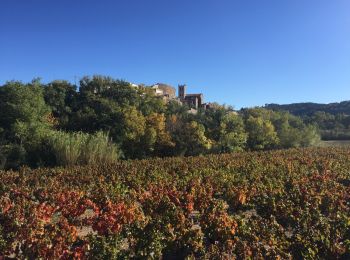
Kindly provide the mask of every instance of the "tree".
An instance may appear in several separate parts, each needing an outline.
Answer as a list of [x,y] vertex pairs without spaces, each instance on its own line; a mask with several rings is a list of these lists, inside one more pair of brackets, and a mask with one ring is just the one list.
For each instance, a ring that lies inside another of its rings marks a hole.
[[212,140],[218,142],[220,138],[221,134],[220,126],[223,121],[225,116],[229,113],[230,113],[226,108],[222,106],[216,105],[214,109],[201,110],[194,119],[200,123],[201,124],[205,126],[207,136]]
[[153,90],[144,87],[144,88],[139,89],[138,93],[140,101],[139,102],[138,108],[142,113],[142,114],[146,116],[150,115],[154,113],[163,114],[166,110],[166,102],[161,98],[155,96]]
[[111,100],[101,97],[90,92],[84,92],[80,93],[73,107],[73,111],[68,124],[67,129],[71,131],[81,131],[91,133],[101,130],[105,132],[109,132],[110,135],[115,142],[120,143],[122,138],[122,125],[123,115],[122,108],[117,104]]
[[216,146],[216,150],[220,152],[227,152],[240,151],[244,150],[247,141],[248,135],[245,131],[244,127],[244,123],[242,119],[239,115],[232,112],[230,112],[224,116],[220,124],[220,137],[218,141]]
[[120,141],[122,144],[122,149],[127,158],[141,158],[144,152],[140,146],[142,138],[145,134],[146,126],[146,120],[142,113],[132,106],[127,108],[123,109],[122,114],[122,121],[120,127],[121,136]]
[[76,90],[76,86],[73,85],[66,81],[55,80],[48,84],[44,88],[44,96],[46,104],[50,106],[53,116],[58,119],[59,127],[65,128],[69,121],[72,111],[72,105],[76,98],[77,94]]
[[302,132],[302,136],[301,145],[304,147],[313,146],[319,143],[320,141],[320,136],[318,132],[317,127],[312,125],[309,125],[305,127]]
[[302,137],[301,133],[302,131],[296,128],[291,127],[288,122],[283,123],[278,131],[278,134],[280,142],[280,147],[283,148],[300,147],[301,145]]
[[195,121],[186,122],[182,119],[174,115],[168,119],[167,124],[167,128],[171,134],[172,138],[175,143],[174,155],[196,155],[200,154],[207,153],[211,147],[212,141],[205,136],[205,129],[203,125]]
[[82,94],[88,92],[107,99],[112,100],[121,107],[132,106],[138,106],[140,102],[140,96],[137,90],[132,87],[130,83],[122,80],[116,80],[109,77],[95,75],[92,78],[88,77],[83,77],[80,81],[80,86],[79,90]]
[[[7,82],[4,86],[0,88],[0,128],[2,128],[3,136],[3,142],[5,145],[0,148],[2,150],[3,156],[11,157],[12,165],[20,166],[26,162],[31,165],[35,165],[37,162],[38,150],[41,144],[43,138],[52,127],[50,119],[50,109],[46,104],[44,100],[42,87],[39,80],[33,80],[32,83],[25,85],[20,82]],[[10,152],[17,150],[21,152]],[[18,155],[16,160],[16,154]]]
[[167,117],[169,117],[173,115],[178,115],[176,116],[184,117],[188,116],[188,108],[187,106],[180,103],[176,101],[170,100],[166,107],[166,109],[165,113]]
[[170,155],[173,148],[174,148],[175,144],[172,140],[170,133],[166,130],[166,119],[164,114],[153,113],[146,118],[146,128],[144,137],[142,141],[145,146],[145,150],[151,155],[162,156]]
[[19,123],[24,124],[29,127],[37,124],[38,126],[45,127],[49,126],[48,120],[47,120],[50,114],[50,108],[46,104],[43,97],[43,91],[38,81],[34,81],[30,84],[24,85],[20,82],[11,81],[13,82],[7,82],[4,86],[0,88],[0,125],[8,135],[13,135],[13,128]]
[[257,117],[249,116],[246,122],[246,130],[248,133],[248,144],[249,148],[255,150],[270,149],[275,147],[278,145],[279,141],[277,134],[273,125],[270,120],[265,120],[261,117]]
[[196,155],[206,153],[211,147],[211,142],[205,135],[205,130],[204,126],[200,124],[195,121],[191,121],[191,122],[185,124],[184,128],[182,132],[183,141],[185,141],[186,145],[186,155]]

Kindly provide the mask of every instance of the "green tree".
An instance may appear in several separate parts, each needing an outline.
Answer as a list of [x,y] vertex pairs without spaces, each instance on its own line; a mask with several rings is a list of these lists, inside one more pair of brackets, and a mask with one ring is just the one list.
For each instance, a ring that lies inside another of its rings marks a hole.
[[313,125],[309,125],[305,127],[302,132],[301,146],[305,147],[317,145],[320,141],[320,136],[317,127]]
[[280,147],[284,148],[299,147],[301,146],[302,137],[301,133],[302,131],[296,128],[291,127],[288,122],[285,122],[285,123],[281,125],[278,131],[278,134],[280,142]]
[[101,130],[105,132],[109,132],[110,135],[115,142],[120,143],[122,138],[122,133],[123,115],[122,108],[112,100],[107,99],[94,94],[90,92],[84,92],[80,93],[78,98],[74,105],[72,114],[70,118],[69,124],[66,128],[72,131],[81,131],[91,133]]
[[221,136],[221,124],[228,113],[230,113],[226,108],[222,106],[216,105],[214,109],[201,110],[194,119],[196,121],[205,126],[207,136],[212,140],[218,142]]
[[[42,142],[43,138],[52,127],[52,123],[50,120],[50,109],[46,104],[44,100],[43,91],[39,80],[33,80],[32,83],[25,85],[20,82],[13,81],[11,82],[7,82],[4,86],[0,88],[0,126],[3,130],[3,145],[1,149],[4,157],[8,156],[8,160],[11,156],[12,165],[20,165],[26,163],[35,166],[38,160],[38,150]],[[15,155],[18,154],[18,161],[16,161]],[[15,152],[15,150],[22,151],[17,153]]]
[[121,136],[122,149],[124,153],[127,158],[140,158],[144,153],[141,148],[142,139],[145,134],[146,126],[146,118],[142,114],[136,107],[129,107],[122,110],[122,121],[120,126]]
[[243,119],[237,114],[230,112],[224,116],[220,124],[220,137],[216,145],[216,150],[220,152],[226,152],[241,151],[245,148],[247,141],[248,135],[245,131]]
[[144,152],[144,157],[149,156],[158,156],[162,157],[171,154],[171,150],[173,149],[175,145],[171,138],[169,133],[166,128],[166,118],[163,114],[154,113],[146,117],[146,126],[145,133],[141,140],[141,148]]
[[205,130],[204,126],[200,124],[195,121],[191,121],[191,122],[185,124],[184,128],[182,132],[182,137],[186,144],[186,155],[196,155],[201,154],[209,152],[208,151],[211,147],[211,142],[205,135]]
[[212,145],[212,141],[205,136],[205,129],[203,125],[195,121],[186,122],[179,118],[175,115],[171,116],[167,123],[167,128],[171,134],[173,139],[175,143],[174,155],[194,155],[203,154],[208,152]]
[[270,120],[265,120],[261,117],[257,117],[249,116],[246,122],[246,130],[248,133],[248,145],[250,149],[256,150],[269,149],[274,148],[278,145],[279,141],[277,134],[273,125]]
[[21,142],[25,139],[33,139],[33,135],[39,134],[44,129],[46,129],[51,125],[48,119],[50,115],[50,109],[46,104],[43,97],[43,90],[38,81],[34,81],[30,84],[25,85],[20,82],[11,81],[13,82],[8,82],[0,88],[0,126],[7,135],[8,139],[13,140],[17,137]]
[[187,117],[188,115],[188,107],[176,101],[170,100],[166,107],[166,109],[165,113],[167,117],[171,117],[172,115],[176,115],[182,117]]
[[73,85],[66,81],[55,80],[48,84],[44,88],[44,96],[46,104],[50,106],[54,117],[58,119],[59,127],[65,128],[69,121],[72,111],[72,106],[76,98],[77,94],[76,90],[76,86]]
[[150,115],[154,113],[163,114],[166,110],[166,103],[162,98],[158,97],[155,96],[153,90],[149,89],[151,88],[142,87],[138,91],[139,99],[140,99],[139,103],[138,108],[142,113],[142,114],[146,116]]
[[116,80],[110,77],[96,75],[91,78],[89,77],[83,77],[80,81],[80,86],[79,90],[82,94],[88,92],[107,99],[112,100],[120,106],[122,107],[131,106],[138,106],[140,102],[140,96],[137,89],[133,88],[130,83],[122,80]]

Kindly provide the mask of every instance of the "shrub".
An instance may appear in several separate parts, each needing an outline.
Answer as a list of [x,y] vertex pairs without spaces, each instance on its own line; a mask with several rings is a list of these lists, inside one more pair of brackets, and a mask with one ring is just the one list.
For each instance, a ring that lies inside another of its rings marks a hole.
[[8,145],[4,145],[0,146],[0,169],[18,169],[21,165],[25,164],[27,155],[26,151],[22,145],[14,144],[6,144]]
[[117,146],[111,142],[107,134],[100,132],[93,134],[88,134],[80,132],[70,133],[59,131],[55,131],[48,136],[49,142],[52,147],[52,150],[55,156],[57,165],[65,166],[72,165],[81,165],[101,163],[102,164],[115,162],[119,158],[121,154]]

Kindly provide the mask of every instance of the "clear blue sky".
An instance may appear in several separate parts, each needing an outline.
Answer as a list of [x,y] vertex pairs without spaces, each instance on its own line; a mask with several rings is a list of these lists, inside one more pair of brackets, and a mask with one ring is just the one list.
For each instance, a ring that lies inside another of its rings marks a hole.
[[267,103],[285,103],[306,101],[327,102],[350,100],[350,0],[344,0],[156,0],[127,0],[123,1],[89,0],[0,0],[0,83],[13,79],[28,81],[35,77],[41,77],[45,83],[53,79],[66,79],[74,82],[74,76],[102,74],[138,83],[150,84],[160,82],[172,84],[186,83],[190,92],[203,92],[206,100],[229,104],[236,107],[260,105]]

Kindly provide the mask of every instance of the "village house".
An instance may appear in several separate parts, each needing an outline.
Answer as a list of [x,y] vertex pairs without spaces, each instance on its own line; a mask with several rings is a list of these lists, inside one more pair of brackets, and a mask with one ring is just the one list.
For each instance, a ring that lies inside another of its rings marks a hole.
[[[202,93],[196,94],[187,94],[186,92],[187,86],[183,84],[184,85],[178,85],[178,96],[176,96],[176,89],[173,87],[167,84],[162,83],[158,83],[156,84],[155,84],[150,87],[153,91],[155,96],[162,98],[165,102],[169,102],[170,100],[179,102],[180,104],[187,105],[189,108],[189,112],[194,114],[195,113],[196,113],[199,108],[207,109],[211,107],[211,103],[204,103],[204,96]],[[134,84],[131,85],[134,87],[138,87],[138,85]]]

